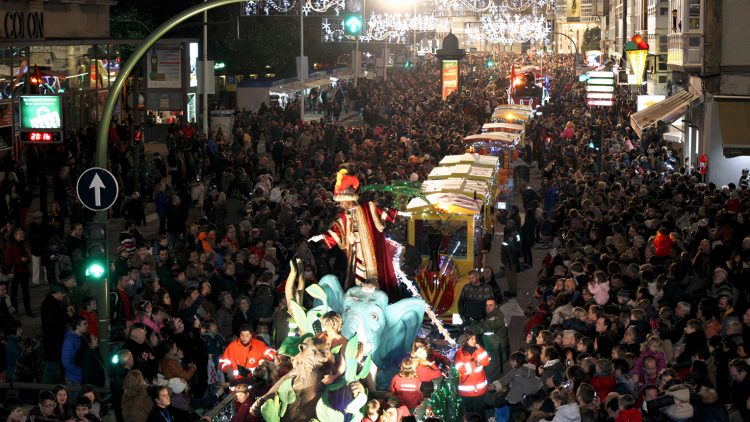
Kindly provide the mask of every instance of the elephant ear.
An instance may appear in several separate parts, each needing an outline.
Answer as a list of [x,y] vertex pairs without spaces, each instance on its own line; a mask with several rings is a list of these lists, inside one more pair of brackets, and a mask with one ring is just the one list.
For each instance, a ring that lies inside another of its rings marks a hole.
[[[323,277],[318,284],[325,293],[328,307],[341,315],[343,314],[343,305],[344,293],[340,282],[336,276],[330,274]],[[320,299],[316,298],[314,302],[314,307],[325,305]]]
[[417,335],[418,331],[422,324],[424,313],[426,307],[425,303],[422,299],[412,298],[407,298],[390,305],[385,313],[386,323],[383,333],[388,333],[382,337],[379,346],[373,357],[374,363],[380,368],[384,368],[392,365],[396,365],[403,356],[411,350],[412,344]]

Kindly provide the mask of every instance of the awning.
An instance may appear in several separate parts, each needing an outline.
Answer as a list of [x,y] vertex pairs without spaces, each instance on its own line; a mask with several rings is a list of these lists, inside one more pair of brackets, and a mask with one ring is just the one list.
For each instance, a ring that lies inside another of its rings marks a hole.
[[750,99],[745,97],[742,99],[735,99],[731,97],[723,97],[715,96],[714,100],[718,107],[718,115],[719,125],[721,132],[723,152],[727,158],[750,155],[750,138],[747,133],[750,133]]
[[685,108],[693,101],[699,97],[688,91],[682,91],[670,97],[630,116],[631,126],[640,139],[644,130],[655,125],[660,121],[667,123],[671,123],[685,113]]

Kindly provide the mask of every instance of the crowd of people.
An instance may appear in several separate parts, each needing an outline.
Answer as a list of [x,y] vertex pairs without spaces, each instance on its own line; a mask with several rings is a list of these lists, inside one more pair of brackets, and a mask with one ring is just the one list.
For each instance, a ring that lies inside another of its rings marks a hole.
[[[105,365],[98,354],[98,306],[81,271],[85,257],[84,224],[91,218],[76,201],[71,182],[86,167],[85,131],[67,140],[54,180],[54,199],[45,213],[28,213],[30,183],[23,180],[24,169],[8,161],[0,189],[5,195],[3,243],[5,282],[0,282],[0,305],[5,359],[0,359],[0,374],[7,380],[62,384],[50,392],[43,392],[29,415],[36,421],[94,421],[110,413],[120,422],[197,420],[231,390],[236,396],[233,422],[263,420],[254,404],[293,364],[279,349],[290,330],[283,286],[292,261],[300,260],[299,270],[308,285],[331,273],[343,280],[349,266],[344,251],[307,240],[326,231],[339,212],[333,194],[336,171],[343,166],[364,185],[423,180],[444,155],[463,153],[462,136],[477,133],[503,98],[502,76],[529,58],[510,54],[495,58],[495,67],[469,66],[462,75],[462,92],[441,99],[439,67],[428,61],[391,73],[389,80],[360,80],[357,87],[341,81],[332,93],[337,106],[361,110],[363,125],[346,126],[328,122],[300,122],[297,103],[237,111],[232,134],[220,130],[207,136],[177,122],[170,126],[167,157],[153,156],[148,167],[137,163],[140,154],[126,141],[128,131],[115,125],[110,132],[110,156],[124,193],[112,213],[126,220],[110,267],[110,341],[114,358]],[[678,149],[652,130],[639,140],[627,125],[635,103],[628,93],[617,91],[615,107],[597,110],[585,106],[585,86],[578,82],[572,55],[545,57],[545,71],[551,76],[550,101],[528,125],[521,159],[541,170],[541,185],[521,183],[517,192],[523,205],[496,212],[495,230],[502,234],[501,261],[473,274],[460,296],[463,321],[457,349],[443,356],[429,339],[417,338],[386,393],[370,390],[365,421],[441,420],[425,406],[436,385],[450,381],[455,370],[463,420],[530,421],[749,420],[750,370],[743,342],[750,333],[750,299],[742,282],[750,267],[747,181],[718,188],[685,168]],[[518,294],[516,272],[538,270],[538,285],[526,310],[525,340],[512,352],[501,304]],[[21,289],[25,315],[33,317],[28,288],[45,283],[50,289],[41,307],[42,339],[25,338],[17,296]],[[342,350],[341,315],[325,314],[316,341],[328,348]],[[159,221],[159,237],[147,240],[142,233],[144,200],[153,200]],[[25,414],[19,400],[7,398],[1,420],[20,422]],[[343,374],[341,359],[334,353],[322,383],[331,384]],[[591,148],[592,126],[601,127],[604,137],[600,151]],[[95,393],[109,375],[110,397],[104,401]],[[545,254],[540,268],[534,259],[535,245]],[[390,197],[370,198],[390,206]]]

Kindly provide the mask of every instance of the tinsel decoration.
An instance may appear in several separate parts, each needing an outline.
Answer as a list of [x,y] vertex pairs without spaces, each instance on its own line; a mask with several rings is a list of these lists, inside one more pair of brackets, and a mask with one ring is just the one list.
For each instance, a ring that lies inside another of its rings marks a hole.
[[[418,298],[422,298],[422,296],[417,288],[412,281],[406,275],[401,268],[400,261],[401,256],[405,247],[389,239],[387,241],[395,244],[396,248],[396,252],[393,259],[393,267],[397,280],[406,287],[413,296]],[[427,302],[425,302],[426,307],[425,312],[428,316],[439,332],[450,345],[455,346],[456,342],[452,337],[441,321]]]
[[431,396],[426,402],[428,409],[431,409],[432,413],[444,422],[458,422],[461,405],[461,398],[458,392],[458,384],[459,374],[455,367],[452,366],[448,377],[441,380],[439,385],[434,391]]

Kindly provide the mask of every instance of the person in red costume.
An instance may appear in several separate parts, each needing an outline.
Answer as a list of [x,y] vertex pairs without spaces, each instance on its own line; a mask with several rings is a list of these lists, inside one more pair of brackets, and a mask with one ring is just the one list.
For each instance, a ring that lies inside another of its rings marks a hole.
[[310,241],[315,242],[322,241],[328,249],[338,246],[346,255],[349,261],[347,275],[348,280],[344,284],[345,289],[350,286],[349,280],[353,280],[358,285],[377,279],[379,288],[387,294],[391,303],[400,300],[400,293],[394,271],[392,262],[396,249],[396,243],[386,240],[384,234],[385,224],[394,222],[399,214],[398,210],[382,209],[373,202],[358,202],[359,179],[348,174],[345,168],[338,172],[334,193],[334,198],[343,209],[328,231],[323,234],[311,237]]

